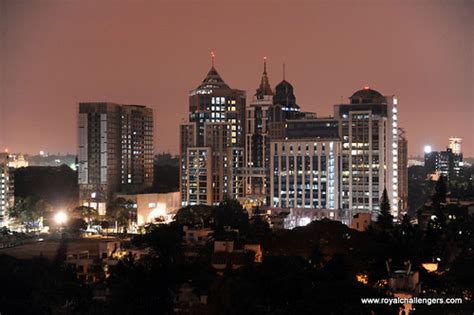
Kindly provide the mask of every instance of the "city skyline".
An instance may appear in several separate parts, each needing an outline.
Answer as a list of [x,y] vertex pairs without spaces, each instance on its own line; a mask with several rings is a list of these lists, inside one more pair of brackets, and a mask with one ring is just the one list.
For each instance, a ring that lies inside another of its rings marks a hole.
[[[0,25],[4,39],[0,51],[2,74],[0,78],[0,146],[14,152],[36,153],[42,150],[49,152],[76,152],[77,134],[77,106],[78,102],[97,101],[143,104],[155,110],[155,151],[178,153],[179,124],[186,118],[189,88],[197,85],[210,67],[209,51],[216,52],[216,68],[229,85],[246,91],[249,104],[260,77],[263,55],[268,57],[267,71],[272,89],[282,78],[282,64],[286,62],[286,77],[293,84],[298,102],[306,110],[316,112],[320,117],[331,115],[334,104],[345,103],[352,92],[367,85],[386,95],[395,94],[401,103],[400,123],[406,130],[410,156],[422,156],[424,145],[429,144],[436,150],[445,150],[450,136],[463,138],[464,157],[474,156],[472,133],[473,101],[472,41],[470,37],[473,22],[468,20],[474,4],[465,1],[420,3],[408,6],[391,2],[361,7],[348,5],[347,1],[309,3],[300,1],[295,5],[263,3],[240,6],[210,2],[192,5],[195,16],[183,11],[180,3],[122,2],[70,2],[48,1],[35,3],[4,1],[0,3]],[[221,13],[232,8],[232,17]],[[249,23],[241,24],[239,18],[245,18]],[[225,27],[213,27],[225,21]],[[382,37],[390,32],[391,38]],[[281,49],[283,42],[288,49]]]

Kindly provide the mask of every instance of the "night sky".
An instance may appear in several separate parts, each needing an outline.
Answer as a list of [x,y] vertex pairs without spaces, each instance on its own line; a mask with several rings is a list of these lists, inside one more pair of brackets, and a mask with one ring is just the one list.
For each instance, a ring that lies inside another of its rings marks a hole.
[[474,156],[474,67],[474,0],[376,1],[339,0],[315,1],[131,1],[88,0],[67,1],[8,1],[0,0],[0,148],[8,147],[13,152],[36,153],[42,150],[53,153],[76,153],[78,101],[105,101],[147,105],[155,110],[155,152],[178,152],[178,124],[187,117],[188,92],[200,83],[210,68],[209,51],[216,51],[216,69],[231,87],[246,90],[249,102],[260,81],[263,55],[268,57],[268,71],[272,89],[282,78],[282,63],[286,62],[286,79],[293,84],[298,103],[304,111],[315,111],[320,116],[332,115],[333,105],[347,99],[352,93],[366,85],[386,95],[396,94],[399,99],[399,126],[405,127],[409,143],[409,156],[422,155],[424,144],[431,144],[434,150],[444,150],[450,136],[462,137],[464,156]]

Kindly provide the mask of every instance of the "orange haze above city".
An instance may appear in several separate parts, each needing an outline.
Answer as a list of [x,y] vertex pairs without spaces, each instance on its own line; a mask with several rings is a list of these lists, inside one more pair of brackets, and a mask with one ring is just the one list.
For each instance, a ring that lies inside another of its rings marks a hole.
[[199,85],[211,66],[210,51],[215,51],[215,67],[230,87],[247,90],[248,104],[258,86],[262,70],[263,56],[267,56],[267,68],[272,88],[282,79],[282,64],[286,62],[286,79],[293,84],[298,103],[303,111],[314,111],[319,116],[332,115],[334,104],[346,101],[351,94],[367,85],[385,95],[397,95],[399,102],[399,126],[405,128],[411,156],[422,155],[424,145],[430,144],[434,150],[445,150],[450,136],[462,137],[464,156],[474,156],[473,54],[474,2],[467,0],[441,1],[377,1],[373,0],[297,1],[118,1],[107,0],[64,1],[58,0],[22,1],[0,0],[0,149],[8,147],[10,151],[36,154],[41,150],[53,153],[75,153],[77,149],[77,122],[78,102],[99,101],[146,105],[154,109],[155,127],[155,151],[178,153],[178,126],[187,116],[189,91]]

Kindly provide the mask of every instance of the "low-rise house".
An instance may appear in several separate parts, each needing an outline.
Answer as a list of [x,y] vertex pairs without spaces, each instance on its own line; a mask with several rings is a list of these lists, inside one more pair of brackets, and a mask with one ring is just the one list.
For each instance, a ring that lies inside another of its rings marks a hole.
[[213,236],[214,232],[211,228],[190,228],[187,226],[183,226],[183,254],[187,260],[191,260],[196,259],[205,248],[208,243],[213,240]]
[[245,244],[241,247],[237,249],[234,241],[214,241],[214,251],[211,263],[214,269],[220,272],[228,268],[237,269],[243,266],[247,263],[252,262],[258,263],[262,262],[262,253],[261,248],[259,244]]
[[214,232],[212,229],[208,228],[189,228],[188,226],[184,226],[183,229],[183,242],[188,245],[204,245],[213,238],[212,237],[212,236]]
[[[388,284],[389,288],[389,292],[395,297],[400,298],[411,298],[420,294],[421,288],[421,283],[419,279],[419,272],[411,270],[411,264],[412,263],[408,262],[405,269],[399,269],[391,270],[389,265],[387,261],[387,270],[389,274]],[[412,304],[406,303],[401,311],[400,314],[409,314],[412,309]]]
[[69,253],[66,259],[66,263],[74,269],[76,274],[77,278],[87,283],[94,283],[98,281],[101,277],[103,273],[98,255],[93,255],[87,250],[85,251],[81,251],[74,253]]
[[351,224],[351,228],[356,230],[360,232],[363,232],[367,230],[371,223],[372,222],[370,213],[365,213],[361,212],[354,215]]
[[67,264],[73,267],[76,272],[77,277],[87,283],[93,283],[98,282],[101,278],[109,276],[110,267],[117,265],[120,260],[131,255],[136,261],[144,258],[150,254],[150,248],[136,248],[127,246],[127,244],[116,241],[108,241],[104,242],[100,242],[98,246],[98,250],[94,252],[88,251],[90,250],[68,253],[66,261]]

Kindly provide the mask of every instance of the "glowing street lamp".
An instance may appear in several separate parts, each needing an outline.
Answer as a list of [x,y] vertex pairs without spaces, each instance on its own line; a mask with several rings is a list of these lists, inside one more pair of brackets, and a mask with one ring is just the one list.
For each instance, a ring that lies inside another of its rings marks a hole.
[[68,218],[66,213],[61,211],[57,213],[56,213],[54,217],[55,222],[59,225],[61,225],[65,224]]

